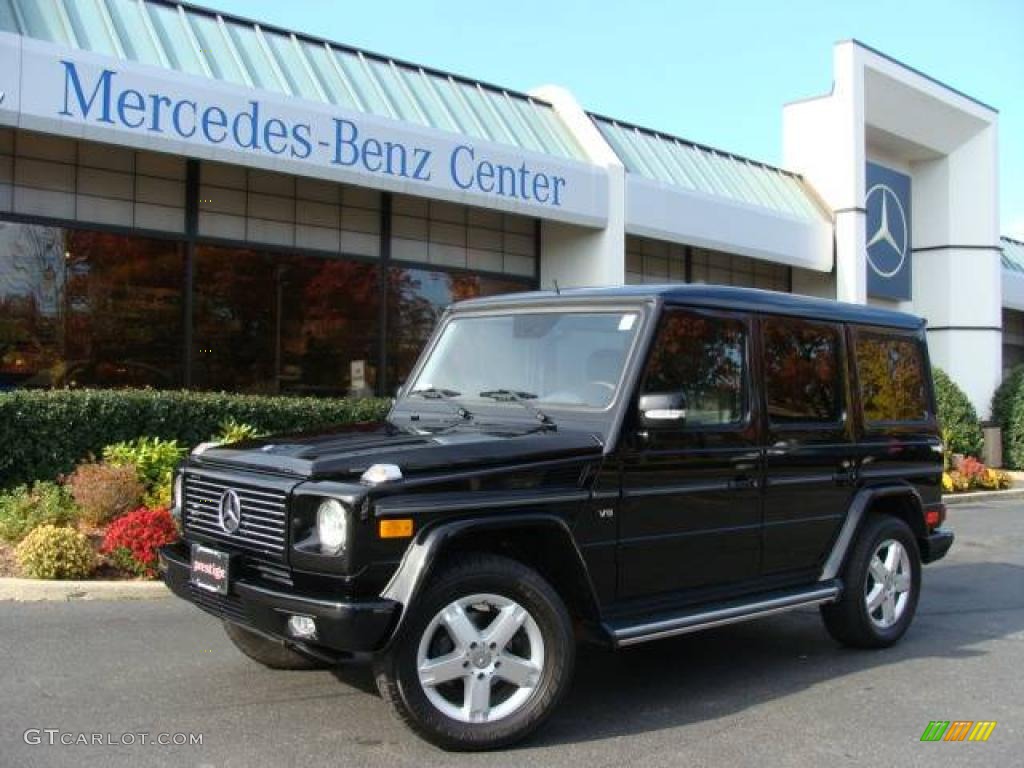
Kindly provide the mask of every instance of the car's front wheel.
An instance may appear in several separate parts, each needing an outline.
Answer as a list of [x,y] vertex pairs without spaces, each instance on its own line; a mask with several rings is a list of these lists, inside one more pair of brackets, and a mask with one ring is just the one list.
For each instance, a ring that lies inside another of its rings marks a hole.
[[878,648],[890,646],[899,640],[909,627],[915,613],[921,585],[921,563],[918,545],[910,528],[903,520],[887,515],[874,515],[866,520],[841,575],[844,586],[844,596],[836,603],[823,606],[821,612],[827,629],[834,638],[847,645],[863,648]]
[[576,649],[570,619],[560,596],[537,572],[514,560],[492,555],[467,555],[449,565],[433,578],[412,609],[391,652],[377,662],[376,676],[380,692],[401,720],[434,744],[447,749],[478,750],[501,747],[526,737],[550,714],[570,683]]

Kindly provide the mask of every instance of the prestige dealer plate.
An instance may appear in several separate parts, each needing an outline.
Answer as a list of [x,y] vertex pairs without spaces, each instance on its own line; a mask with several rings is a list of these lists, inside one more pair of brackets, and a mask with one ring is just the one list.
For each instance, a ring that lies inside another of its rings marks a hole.
[[228,591],[229,579],[229,564],[230,558],[228,554],[193,543],[192,550],[191,573],[191,581],[195,586],[208,591],[226,595]]

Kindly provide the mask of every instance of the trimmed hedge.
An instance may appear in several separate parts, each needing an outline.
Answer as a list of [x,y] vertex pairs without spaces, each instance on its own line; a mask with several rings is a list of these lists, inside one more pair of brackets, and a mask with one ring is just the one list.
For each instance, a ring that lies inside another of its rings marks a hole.
[[977,457],[981,454],[983,443],[983,432],[975,408],[961,388],[941,369],[933,367],[933,375],[939,420],[943,433],[944,439],[948,440],[947,449],[954,453]]
[[327,399],[303,397],[263,396],[181,391],[76,389],[72,390],[20,390],[0,395],[0,488],[52,478],[71,471],[78,462],[91,456],[99,456],[106,445],[145,436],[176,440],[189,447],[210,439],[227,419],[248,424],[265,434],[282,433],[380,419],[386,412],[390,401],[375,399]]
[[1019,365],[1012,369],[995,393],[992,405],[992,417],[1002,430],[1003,462],[1004,467],[1012,469],[1024,469],[1024,365]]

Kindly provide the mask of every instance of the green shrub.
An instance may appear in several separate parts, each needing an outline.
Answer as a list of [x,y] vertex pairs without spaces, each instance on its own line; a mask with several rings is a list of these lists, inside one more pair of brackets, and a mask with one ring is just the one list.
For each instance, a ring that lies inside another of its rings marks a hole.
[[250,425],[262,433],[282,433],[378,419],[387,411],[388,401],[369,399],[334,399],[275,397],[179,391],[128,390],[22,390],[0,394],[0,452],[0,488],[69,473],[76,464],[111,444],[146,436],[178,441],[189,448],[209,439],[228,418]]
[[145,490],[133,465],[118,465],[88,462],[79,465],[67,479],[66,484],[79,510],[80,519],[93,526],[100,526],[138,507],[142,502]]
[[134,466],[140,481],[148,493],[160,488],[162,484],[170,485],[173,471],[185,453],[185,448],[175,440],[163,440],[158,437],[142,437],[134,440],[120,442],[107,446],[103,450],[103,458],[106,463],[117,466]]
[[33,530],[18,546],[15,551],[15,556],[24,574],[32,578],[43,579],[80,579],[88,577],[95,568],[96,560],[95,553],[86,537],[74,529],[49,525],[43,525]]
[[229,418],[220,424],[218,433],[212,439],[216,442],[224,444],[230,444],[257,438],[261,436],[260,431],[253,426],[236,421],[235,419]]
[[1019,365],[1012,369],[995,393],[992,405],[992,418],[1001,429],[1002,433],[1003,461],[1004,466],[1011,469],[1024,469],[1024,365]]
[[939,420],[942,427],[944,439],[949,452],[978,457],[981,453],[983,442],[982,428],[975,409],[964,392],[945,372],[938,368],[933,368],[933,375]]
[[49,482],[38,482],[30,487],[20,486],[10,491],[0,494],[0,539],[13,543],[23,540],[33,529],[43,525],[65,526],[73,523],[76,517],[76,510],[66,490],[59,485]]

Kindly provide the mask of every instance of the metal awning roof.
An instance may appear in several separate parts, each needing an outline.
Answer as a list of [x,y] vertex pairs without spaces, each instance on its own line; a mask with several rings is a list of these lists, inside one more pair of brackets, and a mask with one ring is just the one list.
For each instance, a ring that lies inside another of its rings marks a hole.
[[815,222],[830,219],[830,215],[799,175],[730,153],[592,113],[591,118],[622,161],[628,172],[687,190],[714,196]]
[[1024,275],[1024,242],[1006,237],[1001,237],[1002,255],[1002,263],[1003,269],[1022,275]]
[[324,103],[565,158],[586,161],[586,155],[547,103],[528,95],[342,45],[171,0],[0,0],[0,30],[73,48]]

